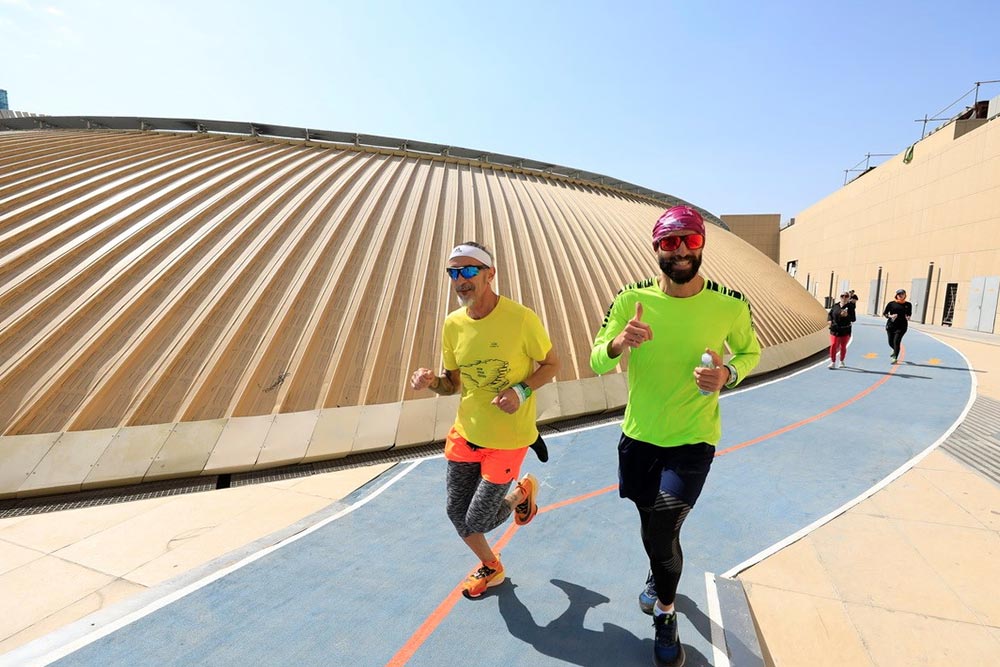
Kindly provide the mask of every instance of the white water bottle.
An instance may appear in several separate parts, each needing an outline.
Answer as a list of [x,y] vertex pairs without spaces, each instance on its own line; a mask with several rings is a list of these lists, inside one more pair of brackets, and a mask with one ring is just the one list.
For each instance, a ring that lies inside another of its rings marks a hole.
[[[702,354],[700,366],[706,368],[713,369],[714,365],[712,355],[707,352]],[[713,392],[702,390],[699,386],[699,391],[702,395],[707,396],[712,394]]]

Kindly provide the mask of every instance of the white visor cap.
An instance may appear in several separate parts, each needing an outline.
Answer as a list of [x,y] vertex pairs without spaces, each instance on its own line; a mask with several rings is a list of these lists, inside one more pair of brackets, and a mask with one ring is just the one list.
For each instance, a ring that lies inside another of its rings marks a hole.
[[492,260],[487,252],[474,246],[462,244],[455,247],[452,251],[449,257],[449,261],[456,258],[464,257],[474,259],[478,261],[488,268],[493,266]]

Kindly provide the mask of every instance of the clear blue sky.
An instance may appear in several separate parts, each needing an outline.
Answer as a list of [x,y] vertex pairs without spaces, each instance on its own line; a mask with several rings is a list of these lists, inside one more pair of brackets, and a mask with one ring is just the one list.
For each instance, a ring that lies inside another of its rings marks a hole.
[[[785,220],[843,186],[844,172],[872,153],[898,153],[921,136],[918,118],[941,111],[981,81],[1000,79],[1000,0],[974,0],[958,3],[886,1],[789,2],[627,1],[450,2],[435,0],[387,2],[124,0],[0,0],[0,87],[8,91],[11,109],[57,115],[157,116],[252,121],[391,136],[504,153],[594,171],[685,198],[716,213],[780,213]],[[980,99],[1000,96],[1000,83],[981,86]],[[971,95],[946,113],[951,116],[973,101]]]

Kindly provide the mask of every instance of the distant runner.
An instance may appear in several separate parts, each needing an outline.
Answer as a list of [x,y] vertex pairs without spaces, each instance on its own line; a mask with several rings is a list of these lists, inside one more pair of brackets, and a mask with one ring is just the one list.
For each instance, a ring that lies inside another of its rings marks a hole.
[[891,364],[896,364],[900,353],[902,339],[908,329],[908,323],[912,314],[912,304],[907,301],[907,292],[903,289],[897,289],[894,300],[887,303],[883,311],[883,316],[887,318],[886,327],[888,344],[891,350]]

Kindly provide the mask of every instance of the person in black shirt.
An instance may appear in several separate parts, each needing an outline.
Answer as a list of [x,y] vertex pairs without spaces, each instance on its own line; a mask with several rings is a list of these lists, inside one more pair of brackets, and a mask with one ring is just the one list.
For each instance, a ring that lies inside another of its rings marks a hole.
[[912,314],[912,304],[906,300],[907,293],[904,289],[898,289],[895,294],[895,299],[885,305],[883,316],[887,318],[886,327],[888,343],[892,351],[891,364],[897,363],[902,339],[908,328],[908,322]]
[[840,356],[840,367],[844,369],[847,345],[851,337],[852,331],[851,323],[856,320],[855,309],[851,303],[849,293],[845,292],[840,295],[839,303],[834,304],[828,313],[828,319],[830,331],[830,361],[829,368],[834,370],[838,349]]

